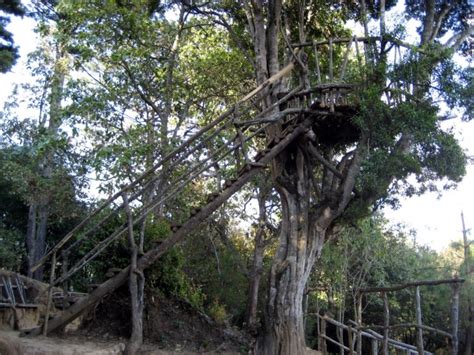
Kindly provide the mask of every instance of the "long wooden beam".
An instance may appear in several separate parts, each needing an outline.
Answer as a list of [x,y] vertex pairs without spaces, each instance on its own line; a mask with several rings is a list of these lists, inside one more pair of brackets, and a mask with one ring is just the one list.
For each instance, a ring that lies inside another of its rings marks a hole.
[[360,328],[363,329],[386,329],[407,328],[420,328],[427,331],[439,334],[446,337],[451,338],[452,338],[452,334],[442,330],[428,326],[424,325],[418,325],[414,323],[401,323],[397,324],[389,325],[388,327],[380,325],[367,325],[363,327]]
[[449,284],[464,283],[466,279],[458,278],[452,279],[430,280],[424,280],[411,282],[403,284],[384,287],[372,287],[360,289],[358,293],[366,293],[385,292],[389,292],[398,291],[403,289],[415,287],[420,286],[432,286],[444,284]]
[[45,263],[49,257],[56,253],[80,230],[94,217],[97,215],[125,192],[138,184],[155,171],[162,165],[184,151],[193,142],[235,112],[236,108],[246,102],[272,84],[291,73],[295,65],[293,61],[266,80],[241,99],[225,112],[216,119],[201,129],[158,162],[152,167],[144,172],[135,180],[121,189],[111,196],[64,237],[47,253],[32,267],[31,271],[35,271]]
[[[335,38],[330,40],[312,41],[301,43],[292,44],[292,48],[312,47],[311,46],[329,45],[331,40],[332,44],[339,43],[348,43],[352,41],[361,42],[365,42],[369,43],[370,42],[381,41],[382,37],[378,36],[371,36],[367,37],[363,36],[363,37],[339,38]],[[389,36],[385,36],[386,40],[394,43],[398,45],[409,49],[413,49],[419,52],[423,53],[423,50],[414,45],[405,42],[393,37]]]

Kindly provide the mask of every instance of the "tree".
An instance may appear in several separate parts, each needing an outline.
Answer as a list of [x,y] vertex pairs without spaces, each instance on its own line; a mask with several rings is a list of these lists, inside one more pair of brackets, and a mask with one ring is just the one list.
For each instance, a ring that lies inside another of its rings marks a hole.
[[10,170],[3,172],[15,182],[15,187],[29,208],[25,240],[28,262],[27,275],[41,280],[43,276],[43,267],[38,268],[33,273],[32,268],[43,256],[56,223],[51,217],[61,215],[66,218],[69,213],[74,214],[78,212],[75,207],[68,211],[65,207],[76,204],[76,194],[83,182],[85,170],[82,158],[72,147],[72,140],[77,137],[75,129],[68,131],[65,127],[66,119],[63,111],[64,89],[70,69],[69,54],[66,47],[70,32],[63,15],[53,10],[54,2],[44,1],[33,3],[32,13],[38,20],[38,30],[41,40],[36,51],[29,55],[29,68],[36,80],[34,84],[26,84],[12,93],[12,101],[5,106],[2,115],[5,119],[2,125],[3,140],[9,143],[12,152],[21,151],[23,155],[23,160],[15,159],[15,154],[10,154],[9,164]]
[[[91,140],[95,156],[94,163],[95,172],[101,181],[100,190],[107,192],[115,191],[118,184],[133,180],[152,167],[178,145],[188,133],[205,124],[211,114],[223,109],[219,100],[229,92],[226,88],[234,77],[212,67],[227,62],[235,63],[241,59],[220,42],[220,32],[205,24],[188,20],[188,13],[185,7],[179,5],[174,8],[179,13],[177,19],[171,19],[165,16],[168,6],[158,7],[151,12],[138,0],[124,6],[119,2],[110,2],[105,5],[100,1],[84,2],[64,2],[64,9],[73,15],[69,23],[76,29],[69,48],[75,55],[75,64],[86,74],[69,86],[72,102],[67,111],[85,126],[85,133]],[[165,203],[159,203],[152,214],[140,222],[136,256],[144,253],[147,225],[158,223],[166,217],[176,221],[181,219],[191,207],[185,206],[181,196],[177,195]],[[157,174],[151,174],[136,188],[145,190],[139,201],[139,209],[162,197],[163,193],[182,170],[181,166],[170,167],[165,163]],[[144,282],[137,283],[135,271],[131,271],[130,278],[133,306],[140,314],[143,308]],[[127,351],[133,354],[142,342],[134,323],[132,338]],[[203,79],[198,74],[203,71],[213,74],[212,80]],[[207,45],[212,49],[204,53],[195,48],[200,45]],[[129,231],[129,239],[132,246],[135,236],[133,231]],[[214,142],[209,142],[208,152],[212,152]],[[220,181],[221,171],[216,171],[216,180]],[[192,164],[194,156],[182,164]],[[131,206],[129,213],[137,206]],[[135,297],[137,290],[141,297]],[[101,18],[100,24],[95,18]],[[238,85],[232,85],[232,91]]]
[[[5,73],[9,71],[15,64],[18,57],[18,48],[14,46],[13,36],[10,32],[6,30],[6,27],[10,21],[8,17],[4,16],[0,16],[0,73]],[[5,0],[0,5],[0,12],[10,15],[21,16],[25,15],[25,10],[20,1],[18,0]]]
[[[437,44],[440,34],[437,29],[443,27],[450,16],[440,14],[460,11],[459,4],[445,8],[431,8],[432,1],[426,1],[419,15],[422,19],[423,33],[420,43],[420,50],[409,56],[400,68],[389,68],[386,61],[387,50],[385,17],[386,3],[381,1],[377,6],[367,7],[363,0],[360,15],[367,20],[367,12],[374,9],[370,15],[380,21],[381,46],[367,51],[371,59],[368,69],[369,86],[356,94],[360,97],[360,105],[353,120],[358,128],[355,137],[343,136],[337,141],[328,144],[320,128],[315,124],[306,136],[293,144],[274,160],[272,166],[273,182],[280,196],[282,212],[280,240],[270,273],[266,312],[265,327],[255,350],[260,354],[304,354],[305,350],[302,299],[307,281],[315,262],[319,257],[325,241],[337,225],[366,215],[373,204],[382,202],[390,195],[395,182],[401,182],[413,172],[428,187],[431,181],[445,177],[457,182],[464,173],[465,156],[451,135],[440,130],[437,124],[437,107],[431,98],[433,94],[430,88],[438,67],[448,61],[453,51],[459,48],[466,36],[457,32],[449,43],[452,52],[441,51]],[[196,11],[213,15],[220,24],[223,18],[230,15],[237,25],[247,29],[246,35],[253,47],[256,83],[261,83],[278,72],[287,58],[281,58],[282,49],[280,28],[289,28],[289,38],[304,43],[308,30],[305,16],[327,8],[328,4],[313,2],[310,9],[302,2],[287,4],[277,0],[266,2],[244,0],[239,8],[223,6],[207,10],[198,7]],[[387,80],[401,72],[401,68],[417,74],[401,78],[415,87],[414,96],[397,105],[387,104],[382,98]],[[284,82],[267,91],[266,101],[262,109],[274,107],[270,115],[281,109],[272,105],[277,101],[279,92],[288,92]],[[284,128],[279,122],[266,131],[266,142],[271,142],[279,137]],[[288,25],[283,19],[297,19]],[[434,15],[438,22],[429,21]],[[307,68],[302,67],[302,77]],[[218,17],[214,11],[221,11]]]
[[[134,179],[133,166],[144,170],[190,132],[204,124],[251,81],[247,61],[253,66],[256,85],[262,85],[290,62],[296,62],[298,70],[294,76],[263,87],[263,99],[254,105],[256,111],[266,111],[268,120],[285,115],[277,100],[297,83],[307,89],[310,81],[307,59],[314,55],[295,50],[290,43],[351,34],[344,26],[351,15],[362,18],[367,29],[367,18],[380,19],[379,41],[366,40],[366,66],[352,67],[351,84],[359,84],[359,90],[351,93],[351,109],[340,113],[345,119],[337,122],[338,116],[316,101],[312,108],[323,111],[327,120],[302,114],[291,116],[298,132],[304,128],[306,132],[290,143],[272,162],[272,183],[279,195],[281,210],[279,242],[269,276],[265,326],[254,351],[263,354],[305,354],[305,347],[302,301],[308,278],[326,240],[344,226],[370,214],[372,208],[389,200],[411,174],[416,174],[422,185],[419,191],[405,184],[407,194],[432,188],[432,182],[446,178],[455,182],[464,174],[465,156],[452,135],[440,130],[433,90],[439,89],[439,97],[449,103],[464,104],[461,93],[465,85],[444,89],[453,80],[445,80],[449,73],[466,78],[449,63],[452,52],[460,47],[459,40],[448,41],[452,46],[451,51],[440,49],[439,36],[450,11],[459,11],[457,6],[446,9],[427,6],[419,11],[420,18],[427,18],[437,11],[447,11],[446,15],[439,14],[437,22],[421,21],[428,34],[418,45],[412,45],[399,63],[390,63],[387,58],[392,44],[401,42],[388,31],[385,24],[386,11],[393,2],[363,3],[354,11],[347,11],[338,3],[294,1],[257,1],[192,3],[181,1],[179,21],[167,21],[164,11],[151,12],[138,0],[124,6],[119,2],[72,2],[62,3],[71,14],[77,35],[68,47],[80,59],[76,62],[98,85],[81,82],[71,89],[77,107],[71,106],[70,114],[82,118],[83,125],[94,124],[93,135],[97,138],[97,151],[103,151],[99,171],[113,170],[117,179]],[[287,138],[286,131],[295,128],[291,123],[272,120],[261,145],[270,147]],[[244,173],[198,214],[202,216],[213,211],[251,176]],[[154,248],[139,262],[145,268],[158,258],[162,252],[190,230],[197,217],[176,232],[163,249]],[[170,216],[178,220],[185,218],[182,196],[173,196],[172,203],[161,207],[155,217]],[[214,190],[219,191],[227,171],[215,160],[208,179],[196,182],[208,191],[207,181],[216,182]],[[125,270],[76,309],[116,287],[127,278]],[[228,133],[224,132],[199,152],[209,158],[218,145],[229,144]],[[159,183],[164,186],[173,176],[164,165]],[[335,62],[343,62],[342,50],[333,52]],[[161,193],[155,184],[147,196]],[[203,42],[212,47],[208,52],[198,46]],[[208,29],[208,20],[222,27]],[[344,124],[344,130],[332,127],[332,123]],[[396,81],[407,85],[391,88]],[[187,13],[199,15],[188,21]],[[51,76],[60,82],[61,74]],[[218,66],[229,65],[224,72]],[[179,172],[182,167],[176,166],[173,173]],[[325,57],[323,65],[332,64]],[[193,162],[191,156],[183,165]],[[241,71],[243,76],[231,75]],[[238,170],[236,165],[227,170]],[[219,92],[220,85],[227,89]]]

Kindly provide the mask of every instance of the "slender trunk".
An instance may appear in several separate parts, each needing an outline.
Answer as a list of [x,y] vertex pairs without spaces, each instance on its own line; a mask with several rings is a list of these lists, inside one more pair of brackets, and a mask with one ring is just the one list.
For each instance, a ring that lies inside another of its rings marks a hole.
[[[38,217],[38,224],[36,232],[35,244],[34,251],[34,265],[43,257],[46,247],[46,238],[48,221],[49,213],[49,198],[44,198],[39,205],[37,213]],[[34,279],[42,281],[44,268],[43,266],[36,269],[32,276]]]
[[472,344],[474,336],[474,304],[472,294],[468,292],[471,288],[472,277],[470,276],[471,270],[470,261],[471,257],[470,248],[470,242],[468,238],[468,230],[466,229],[464,217],[463,213],[461,213],[462,224],[463,232],[463,239],[464,255],[465,277],[467,281],[466,287],[468,291],[467,295],[468,311],[468,323],[466,328],[465,347],[464,354],[468,355],[472,355]]
[[32,202],[29,207],[26,238],[25,245],[26,243],[27,257],[28,265],[27,276],[31,278],[33,277],[32,268],[35,263],[35,248],[36,226],[37,202]]
[[[61,121],[61,103],[63,95],[65,76],[64,60],[66,59],[66,53],[60,45],[56,53],[56,60],[53,75],[51,81],[51,90],[49,98],[49,115],[48,124],[46,128],[46,133],[49,139],[53,139],[57,138],[59,128]],[[40,193],[38,206],[37,210],[38,224],[36,231],[34,259],[35,265],[43,256],[46,249],[46,241],[47,237],[48,221],[50,213],[51,198],[52,186],[46,186]],[[40,165],[40,171],[42,179],[48,184],[53,175],[54,167],[54,156],[55,152],[53,147],[47,147],[46,151]],[[43,265],[33,273],[32,277],[38,280],[43,280]]]
[[246,315],[246,322],[249,330],[255,331],[257,327],[257,311],[259,290],[259,286],[263,268],[263,258],[265,246],[264,245],[263,234],[263,230],[258,230],[255,239],[255,245],[252,268],[250,275],[250,281]]
[[460,287],[458,283],[452,284],[452,297],[451,314],[451,318],[452,344],[451,355],[457,355],[459,352],[459,341],[458,337],[459,319],[459,289]]
[[257,311],[259,290],[259,286],[263,268],[263,259],[266,242],[264,238],[265,236],[265,228],[267,219],[266,216],[266,208],[265,203],[269,192],[268,188],[264,186],[260,186],[258,196],[259,215],[258,226],[255,238],[255,245],[252,268],[250,274],[250,281],[246,315],[246,320],[249,330],[255,331],[257,327]]
[[132,331],[129,343],[126,350],[126,354],[131,355],[136,354],[143,342],[143,320],[144,298],[144,276],[142,271],[138,270],[137,266],[138,248],[135,242],[133,227],[133,220],[131,211],[129,206],[127,193],[124,193],[123,197],[125,210],[126,210],[128,225],[128,238],[131,257],[129,283],[129,288],[131,297],[132,319]]

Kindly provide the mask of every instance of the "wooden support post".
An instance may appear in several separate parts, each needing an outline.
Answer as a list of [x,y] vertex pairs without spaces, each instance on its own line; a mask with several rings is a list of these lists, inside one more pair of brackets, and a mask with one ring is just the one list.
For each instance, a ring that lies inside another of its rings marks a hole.
[[344,58],[343,65],[342,65],[339,77],[339,81],[342,82],[344,78],[347,65],[349,57],[349,53],[352,47],[352,43],[354,39],[354,37],[351,37],[350,41],[348,42],[347,47]]
[[378,341],[376,339],[372,339],[371,342],[371,354],[374,355],[378,355]]
[[43,335],[47,337],[48,328],[48,324],[50,311],[52,304],[52,298],[53,288],[55,277],[56,252],[52,255],[51,265],[50,280],[48,292],[48,297],[43,328]]
[[143,342],[143,320],[144,298],[144,276],[142,272],[138,270],[137,263],[138,248],[135,242],[133,227],[133,219],[131,210],[130,210],[127,192],[123,192],[123,196],[124,208],[127,216],[128,238],[131,256],[129,286],[131,298],[132,318],[132,332],[129,343],[126,350],[126,354],[131,355],[135,355]]
[[[465,347],[464,354],[473,354],[474,328],[474,301],[472,292],[467,292],[468,318],[468,322],[465,333]],[[461,213],[463,240],[464,255],[465,277],[467,281],[467,285],[468,291],[472,285],[473,280],[471,273],[471,264],[470,266],[471,255],[470,248],[471,242],[469,241],[468,234],[470,230],[466,229],[464,215],[461,211]]]
[[317,83],[320,84],[321,82],[321,74],[320,69],[319,56],[316,41],[313,41],[313,48],[315,57],[315,61],[317,74]]
[[333,81],[333,40],[331,37],[329,40],[329,82],[332,83]]
[[[340,344],[344,344],[344,329],[341,327],[337,327],[336,330],[337,337],[338,341]],[[338,315],[337,320],[342,323],[343,323],[343,313],[342,306],[340,306],[337,311]],[[344,348],[345,347],[341,346],[339,348],[339,353],[340,355],[344,355]]]
[[[363,67],[362,60],[359,47],[358,40],[356,36],[354,36],[355,46],[357,59],[360,71]],[[365,74],[364,77],[365,79]]]
[[349,351],[349,355],[354,355],[354,345],[353,330],[351,326],[349,325],[347,330],[348,334],[348,339]]
[[[66,275],[68,270],[69,252],[65,250],[64,249],[61,253],[62,261],[62,272],[61,270],[62,276]],[[69,287],[68,283],[69,284],[67,279],[65,279],[62,285],[63,293],[63,309],[65,309],[68,307]]]
[[458,355],[459,347],[458,331],[459,319],[459,293],[460,285],[457,283],[452,284],[452,295],[451,316],[451,320],[452,326],[451,324],[452,336],[452,344],[451,355]]
[[424,354],[423,333],[423,329],[421,328],[422,324],[422,316],[421,303],[420,290],[418,285],[416,288],[415,294],[416,298],[416,324],[421,327],[417,327],[417,335],[416,339],[418,354],[422,355]]
[[389,324],[390,326],[389,317],[390,319],[389,308],[388,297],[386,292],[382,292],[383,301],[384,307],[384,329],[383,346],[382,351],[384,355],[389,355],[388,345],[389,335]]
[[357,330],[357,355],[362,355],[362,329],[361,331],[362,323],[362,293],[359,293],[357,297],[357,308],[356,321],[358,329]]
[[321,321],[321,332],[320,334],[321,350],[324,355],[328,354],[327,353],[327,349],[326,338],[326,322],[324,318],[322,318]]
[[322,344],[320,334],[321,336],[321,321],[319,316],[320,310],[319,301],[316,297],[316,327],[318,338],[318,345],[317,349],[318,351],[322,351]]

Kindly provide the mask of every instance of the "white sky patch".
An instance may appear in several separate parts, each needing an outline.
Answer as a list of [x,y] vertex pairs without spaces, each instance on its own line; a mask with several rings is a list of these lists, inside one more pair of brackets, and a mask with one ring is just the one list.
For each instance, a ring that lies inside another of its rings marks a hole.
[[32,80],[31,76],[26,67],[27,55],[35,49],[38,42],[37,36],[33,31],[36,22],[32,19],[27,17],[22,18],[16,17],[11,17],[11,23],[7,26],[7,30],[13,33],[15,45],[19,47],[19,51],[20,57],[11,71],[5,74],[0,74],[0,98],[1,108],[7,99],[11,93],[14,84],[24,83]]

